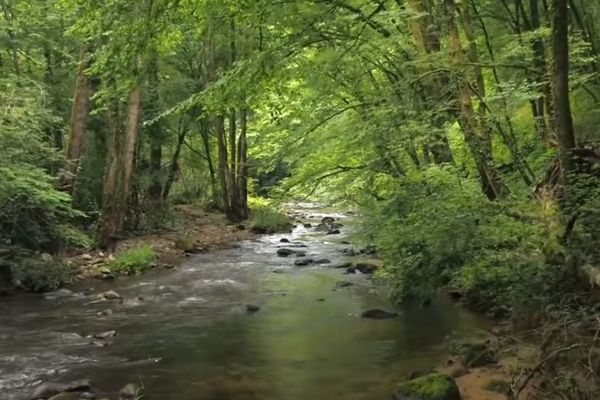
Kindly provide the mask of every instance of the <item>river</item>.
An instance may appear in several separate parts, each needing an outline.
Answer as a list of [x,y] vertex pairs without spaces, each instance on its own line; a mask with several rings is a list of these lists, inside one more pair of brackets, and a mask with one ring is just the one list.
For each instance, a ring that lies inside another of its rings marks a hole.
[[[22,295],[0,299],[0,399],[15,400],[25,399],[35,386],[44,381],[66,381],[83,378],[91,379],[94,386],[115,400],[119,388],[130,382],[144,384],[146,400],[247,399],[276,400],[362,400],[389,399],[395,384],[412,372],[440,364],[446,355],[445,340],[450,335],[469,336],[488,326],[487,322],[449,302],[438,300],[428,307],[394,306],[377,294],[369,277],[364,275],[348,275],[327,265],[300,267],[294,265],[294,257],[284,258],[275,255],[283,237],[308,245],[304,250],[313,258],[330,258],[334,265],[352,259],[341,254],[351,228],[343,227],[341,235],[326,235],[300,225],[290,234],[267,235],[242,243],[238,248],[196,255],[174,270],[154,271],[143,276],[119,279],[115,282],[87,282],[73,289],[76,294],[62,298],[39,295]],[[388,320],[369,320],[359,317],[362,311],[376,307],[397,311],[400,317]],[[124,297],[123,303],[90,303],[94,295],[108,289],[115,290]],[[115,329],[118,333],[105,348],[93,345],[87,335]],[[305,209],[306,219],[316,222],[325,214],[317,210]],[[350,281],[354,286],[335,290],[338,281]],[[260,306],[259,312],[247,313],[247,304]],[[115,311],[110,315],[96,315],[107,307]],[[347,215],[333,215],[345,222]]]

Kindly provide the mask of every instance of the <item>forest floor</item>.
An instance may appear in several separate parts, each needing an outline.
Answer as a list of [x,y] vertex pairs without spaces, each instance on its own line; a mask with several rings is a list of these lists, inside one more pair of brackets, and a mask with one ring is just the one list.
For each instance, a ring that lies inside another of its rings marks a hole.
[[254,234],[242,225],[231,225],[222,213],[214,211],[210,211],[190,205],[181,205],[174,208],[169,218],[168,227],[152,233],[138,235],[119,241],[111,253],[99,250],[92,251],[70,257],[67,261],[79,267],[79,279],[111,277],[106,268],[106,264],[131,249],[150,246],[155,256],[155,265],[169,268],[177,265],[184,259],[193,254],[234,247],[238,242],[251,238]]

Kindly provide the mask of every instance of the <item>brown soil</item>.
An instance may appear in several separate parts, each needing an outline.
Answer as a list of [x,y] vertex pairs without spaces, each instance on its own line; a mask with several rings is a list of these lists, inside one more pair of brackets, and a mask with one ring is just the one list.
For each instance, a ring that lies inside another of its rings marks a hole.
[[80,271],[79,277],[83,279],[88,278],[100,277],[105,263],[127,250],[142,246],[151,246],[156,255],[156,264],[169,267],[175,266],[192,254],[227,248],[235,247],[238,242],[251,238],[253,234],[242,226],[230,225],[222,214],[203,210],[187,205],[176,206],[170,219],[169,228],[161,232],[133,237],[118,242],[112,255],[102,251],[92,251],[72,257],[68,260],[79,267]]
[[[474,369],[470,370],[465,374],[456,378],[456,382],[460,390],[461,394],[463,400],[508,400],[506,395],[489,390],[489,385],[495,382],[506,382],[510,383],[511,379],[510,368],[506,365],[498,364]],[[445,372],[452,373],[446,369]]]

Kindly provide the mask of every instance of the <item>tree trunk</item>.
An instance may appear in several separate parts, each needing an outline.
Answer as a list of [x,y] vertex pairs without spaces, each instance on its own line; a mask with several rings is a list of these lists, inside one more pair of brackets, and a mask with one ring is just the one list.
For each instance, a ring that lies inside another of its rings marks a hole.
[[72,189],[75,181],[80,158],[83,152],[85,141],[85,133],[89,109],[89,104],[91,92],[90,80],[86,73],[89,60],[89,46],[85,44],[81,47],[80,61],[73,102],[71,116],[70,135],[67,150],[67,169],[66,186]]
[[458,101],[460,108],[459,120],[465,139],[473,157],[480,179],[484,194],[491,200],[504,197],[508,191],[493,163],[491,144],[491,138],[488,130],[484,128],[483,122],[478,120],[472,103],[468,77],[464,70],[466,64],[459,33],[455,20],[455,14],[456,8],[453,0],[445,0],[445,7],[448,30],[448,40],[452,58],[455,65],[458,88]]
[[[114,213],[113,209],[115,205],[114,200],[117,189],[117,184],[119,165],[120,131],[119,125],[119,108],[118,99],[111,99],[108,108],[108,133],[106,142],[107,152],[107,157],[106,168],[103,185],[102,202],[102,219],[99,234],[102,247],[110,248],[113,242],[119,227],[114,224],[117,222],[114,218],[110,218]],[[116,90],[115,84],[111,84],[108,90]]]
[[179,170],[179,158],[181,151],[183,143],[184,143],[187,131],[187,128],[182,126],[179,131],[175,150],[172,157],[170,170],[161,195],[163,203],[167,201],[172,185]]
[[247,110],[243,107],[240,111],[240,117],[241,127],[238,147],[239,151],[238,162],[238,169],[237,174],[238,180],[237,187],[238,185],[239,204],[239,213],[240,219],[244,220],[248,218],[249,213],[248,206],[248,196],[247,189],[248,173],[249,167],[247,161]]
[[227,145],[225,135],[224,118],[221,116],[217,116],[214,121],[214,127],[217,140],[219,164],[218,172],[221,189],[221,204],[226,215],[230,218],[231,212],[229,192],[229,187],[228,156]]
[[[522,155],[517,142],[513,125],[509,113],[509,108],[508,103],[504,94],[501,95],[500,100],[503,110],[503,117],[508,129],[508,134],[503,128],[500,122],[496,120],[496,126],[510,152],[517,167],[526,184],[531,185],[534,180],[534,175],[531,169],[525,159]],[[499,92],[502,93],[501,82],[496,65],[496,58],[490,35],[485,24],[484,20],[481,16],[474,1],[471,5],[479,21],[485,40],[486,47],[493,65],[491,69],[493,78]],[[488,109],[489,113],[492,111]]]
[[216,176],[215,169],[213,164],[211,147],[210,140],[210,122],[206,120],[202,120],[200,124],[201,132],[201,136],[203,143],[206,156],[207,166],[208,166],[211,183],[211,187],[213,196],[213,200],[218,204],[218,192]]
[[230,218],[237,223],[239,219],[239,190],[238,190],[236,173],[238,168],[237,165],[237,131],[236,110],[232,109],[230,113],[229,124],[229,163],[228,172],[229,194],[230,198],[229,202],[230,208]]
[[127,210],[127,204],[130,192],[136,145],[139,132],[139,127],[141,112],[141,88],[138,84],[130,93],[128,103],[128,113],[124,140],[120,150],[116,148],[116,140],[109,144],[109,157],[111,157],[105,188],[105,196],[103,200],[103,211],[101,235],[102,244],[112,245],[122,230]]
[[[441,52],[441,45],[439,35],[439,30],[436,26],[426,4],[423,0],[408,0],[409,7],[416,14],[414,18],[411,18],[410,26],[418,51],[427,58]],[[433,124],[436,129],[432,133],[433,137],[428,147],[433,159],[436,164],[449,163],[454,162],[447,138],[443,128],[448,116],[443,113],[439,113],[434,119]],[[434,107],[438,101],[440,94],[447,90],[448,82],[446,78],[441,78],[436,73],[433,78],[428,82],[424,82],[425,102],[425,108],[430,109]],[[428,70],[433,70],[437,67],[430,65]]]
[[[162,177],[162,148],[163,138],[162,125],[161,121],[155,121],[148,129],[148,135],[150,143],[150,160],[149,164],[150,184],[148,190],[148,194],[151,200],[156,202],[162,199],[163,186]],[[150,118],[156,118],[160,111],[159,100],[160,102],[159,94],[158,57],[156,50],[152,50],[149,67],[147,101]]]
[[574,165],[572,152],[575,146],[575,140],[572,116],[570,107],[569,88],[569,60],[568,23],[568,0],[553,0],[554,23],[553,24],[553,52],[554,58],[553,79],[555,115],[557,130],[557,136],[559,144],[559,155],[561,164],[562,178],[566,183],[566,177],[569,172],[573,171]]

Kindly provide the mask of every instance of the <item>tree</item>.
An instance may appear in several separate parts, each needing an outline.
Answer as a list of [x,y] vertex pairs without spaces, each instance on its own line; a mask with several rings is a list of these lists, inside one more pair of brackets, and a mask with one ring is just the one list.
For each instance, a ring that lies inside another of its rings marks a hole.
[[575,146],[575,141],[573,123],[570,104],[569,81],[569,40],[568,36],[569,28],[568,18],[569,14],[568,9],[568,0],[553,0],[553,55],[554,61],[553,66],[553,82],[556,124],[557,128],[557,136],[559,143],[559,151],[563,180],[565,180],[568,174],[573,171],[574,167],[573,156],[573,150]]

